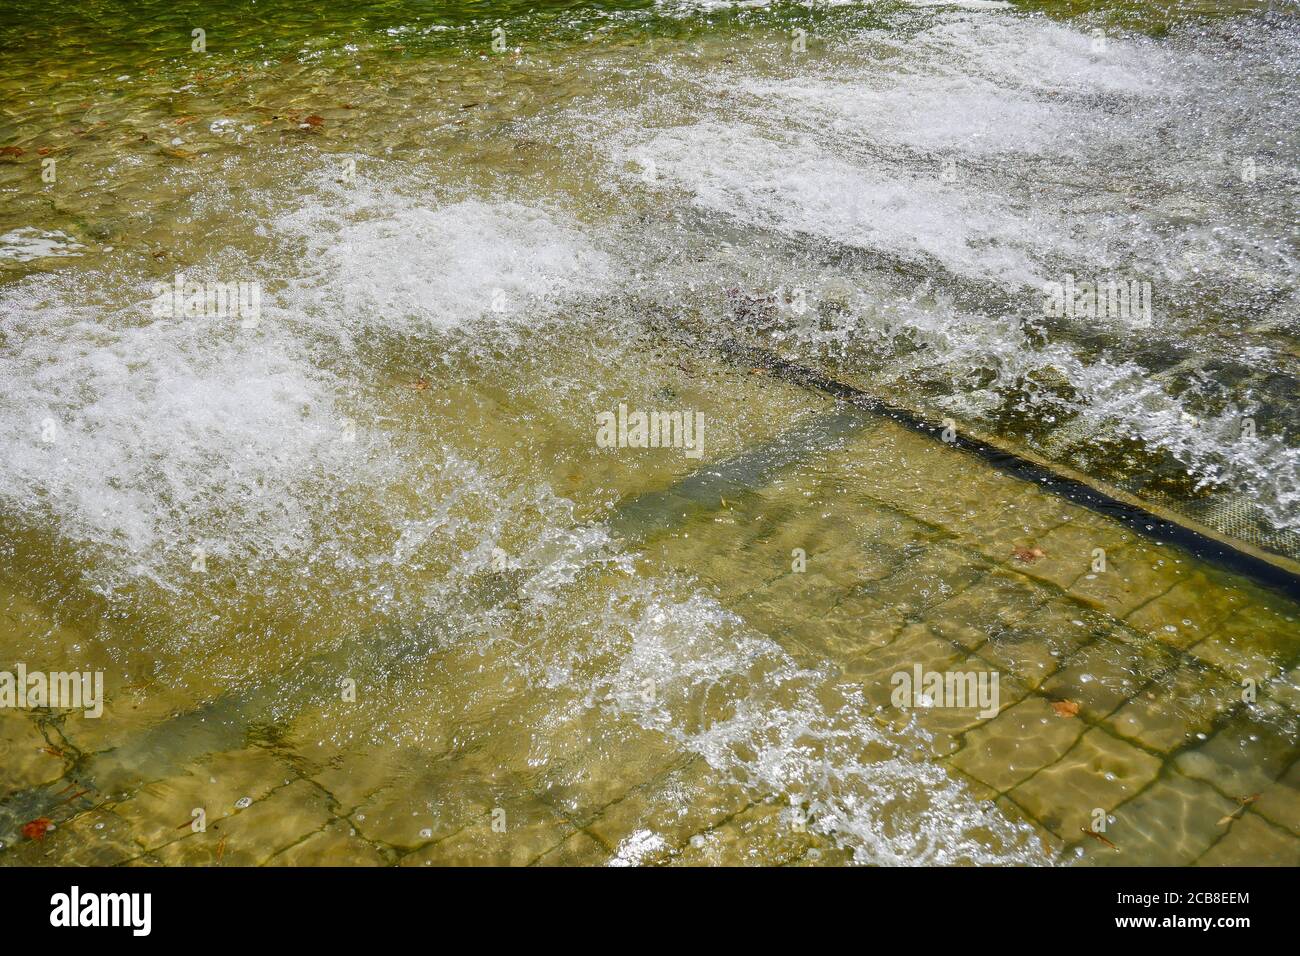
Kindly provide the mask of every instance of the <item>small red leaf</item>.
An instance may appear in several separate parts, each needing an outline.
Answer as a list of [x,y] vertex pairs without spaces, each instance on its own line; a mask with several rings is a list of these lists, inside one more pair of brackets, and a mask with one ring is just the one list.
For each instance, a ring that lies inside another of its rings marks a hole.
[[1080,708],[1078,703],[1068,700],[1054,701],[1051,705],[1056,715],[1060,717],[1071,718],[1077,716]]
[[24,837],[34,840],[42,840],[52,824],[51,820],[47,818],[41,817],[28,822],[22,826],[21,831]]

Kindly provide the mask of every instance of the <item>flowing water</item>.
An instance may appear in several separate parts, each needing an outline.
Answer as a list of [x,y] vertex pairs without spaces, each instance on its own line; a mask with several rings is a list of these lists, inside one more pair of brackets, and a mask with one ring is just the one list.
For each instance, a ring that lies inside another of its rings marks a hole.
[[[802,386],[735,343],[810,367],[920,416],[1101,481],[1294,572],[1300,547],[1297,87],[1300,23],[1294,3],[1198,2],[462,2],[7,2],[0,24],[0,668],[103,673],[105,708],[0,707],[0,861],[11,864],[1300,863],[1299,652],[1295,598],[1026,482],[951,444]],[[620,407],[699,415],[696,448],[602,448],[597,417]],[[916,671],[999,676],[993,708],[897,705],[894,675]],[[1051,312],[1043,289],[1066,280],[1149,283],[1148,310]],[[255,283],[257,310],[236,317],[159,309],[177,283]]]

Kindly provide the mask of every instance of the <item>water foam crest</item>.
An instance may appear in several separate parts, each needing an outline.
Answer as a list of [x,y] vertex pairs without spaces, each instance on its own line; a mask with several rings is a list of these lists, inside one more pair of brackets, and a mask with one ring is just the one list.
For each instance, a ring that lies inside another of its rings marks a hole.
[[609,279],[608,255],[594,247],[576,222],[559,212],[515,202],[471,198],[449,201],[404,194],[402,183],[363,179],[344,186],[322,176],[310,200],[276,217],[274,228],[283,239],[302,244],[305,266],[293,280],[285,298],[298,315],[319,315],[330,328],[340,325],[360,331],[373,328],[411,332],[448,330],[479,320],[503,323],[526,322],[551,311],[566,297],[602,288]]
[[[856,862],[876,864],[1035,863],[1042,859],[1029,845],[1029,832],[980,805],[959,782],[915,751],[909,734],[889,732],[869,719],[871,707],[854,685],[834,686],[825,675],[798,666],[777,643],[747,628],[742,620],[702,593],[682,594],[681,582],[644,580],[610,602],[605,618],[613,639],[625,648],[617,669],[609,678],[609,696],[645,726],[663,733],[685,751],[700,754],[719,775],[761,800],[772,798],[809,816],[808,826],[851,851]],[[654,699],[647,702],[642,692],[653,681]]]

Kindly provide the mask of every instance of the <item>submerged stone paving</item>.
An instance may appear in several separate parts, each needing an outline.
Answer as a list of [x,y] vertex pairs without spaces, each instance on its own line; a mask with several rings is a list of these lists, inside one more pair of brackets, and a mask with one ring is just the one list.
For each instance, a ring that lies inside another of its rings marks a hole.
[[[730,610],[801,662],[860,689],[865,712],[900,733],[920,731],[919,745],[986,804],[1033,827],[1046,860],[1108,864],[1295,865],[1300,859],[1300,771],[1296,741],[1296,607],[1285,600],[882,420],[872,420],[754,484],[735,480],[716,502],[643,537],[642,562],[692,576]],[[467,721],[380,750],[324,743],[336,713],[311,708],[274,733],[245,730],[244,745],[212,753],[133,792],[81,792],[77,753],[115,748],[119,736],[166,717],[167,700],[112,701],[105,721],[0,709],[4,791],[67,783],[67,797],[44,836],[5,847],[3,862],[156,865],[310,865],[843,863],[851,856],[815,826],[792,826],[781,794],[764,797],[719,776],[707,761],[614,710],[582,706],[562,690],[523,693],[513,656],[453,645],[421,679],[429,699],[393,704],[392,726],[430,721],[431,702]],[[999,675],[996,713],[965,707],[894,707],[891,675],[922,669]],[[35,608],[11,599],[4,624],[10,635],[41,624]],[[729,707],[725,690],[699,701],[692,719],[706,727]],[[206,831],[193,832],[191,809],[205,808]],[[1106,551],[1106,571],[1093,570],[1095,547]],[[1243,700],[1243,680],[1255,681],[1256,700]]]

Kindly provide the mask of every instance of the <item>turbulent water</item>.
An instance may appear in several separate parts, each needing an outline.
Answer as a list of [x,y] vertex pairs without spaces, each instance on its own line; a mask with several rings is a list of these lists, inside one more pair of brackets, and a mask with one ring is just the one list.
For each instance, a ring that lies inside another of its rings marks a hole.
[[[22,842],[19,823],[68,813],[40,790],[79,780],[111,814],[105,861],[194,862],[177,838],[203,777],[278,800],[309,780],[301,834],[254,828],[229,859],[251,863],[331,834],[329,862],[461,861],[453,845],[495,806],[524,828],[505,851],[480,833],[462,859],[531,862],[561,850],[575,862],[1039,862],[1082,855],[1076,828],[1045,820],[981,771],[955,772],[935,731],[884,713],[876,684],[784,620],[821,621],[842,605],[815,595],[754,598],[827,528],[851,528],[894,577],[859,597],[915,623],[1008,558],[971,559],[980,538],[942,517],[959,486],[930,458],[896,517],[870,488],[921,451],[855,444],[863,422],[839,423],[757,477],[744,455],[834,411],[827,399],[723,360],[714,346],[742,338],[858,385],[876,396],[1094,476],[1286,562],[1300,556],[1297,90],[1300,32],[1294,5],[1112,5],[1084,11],[1046,3],[494,3],[161,3],[10,4],[0,21],[0,542],[5,660],[106,672],[110,701],[101,723],[48,712],[9,731],[3,843],[62,862],[86,852],[74,837]],[[1125,607],[1072,608],[1034,582],[959,612],[990,635],[1031,624],[1052,667],[1071,664],[1076,632],[1142,634]],[[1265,674],[1282,709],[1188,720],[1179,748],[1242,718],[1272,729],[1279,780],[1294,763],[1294,604],[1214,576],[1225,607],[1268,606]],[[704,410],[704,456],[612,454],[595,446],[595,414],[619,406]],[[258,321],[160,314],[154,303],[176,281],[258,283]],[[1050,315],[1043,289],[1064,279],[1149,282],[1150,313]],[[1013,490],[961,512],[1023,516],[1017,535],[1066,506]],[[717,500],[682,483],[701,470],[725,482]],[[1161,671],[1124,659],[1135,690]],[[1223,673],[1193,678],[1194,709]],[[1170,549],[1142,563],[1192,564]]]

